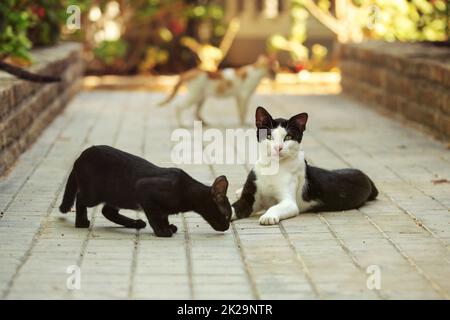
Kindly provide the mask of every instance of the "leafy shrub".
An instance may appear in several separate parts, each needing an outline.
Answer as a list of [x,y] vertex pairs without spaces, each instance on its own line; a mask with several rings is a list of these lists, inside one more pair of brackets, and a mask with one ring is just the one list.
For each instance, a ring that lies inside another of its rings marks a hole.
[[35,46],[44,45],[49,45],[57,42],[60,36],[61,30],[61,26],[64,22],[66,18],[66,11],[65,1],[43,0],[32,1],[32,3],[29,7],[32,13],[33,23],[31,27],[28,31],[28,36],[29,38]]
[[98,47],[94,48],[94,55],[101,60],[106,64],[112,64],[118,59],[124,58],[127,52],[127,43],[121,39],[114,41],[104,41],[99,44]]
[[50,45],[58,41],[61,31],[61,27],[64,23],[66,18],[66,8],[71,2],[78,3],[78,1],[63,0],[59,1],[49,0],[0,0],[0,59],[7,57],[19,58],[26,61],[30,61],[29,51],[33,46]]
[[31,13],[27,10],[26,10],[21,1],[11,0],[2,0],[0,3],[0,59],[9,56],[15,56],[29,61],[29,54],[28,52],[32,45],[31,41],[28,39],[27,32],[32,22]]

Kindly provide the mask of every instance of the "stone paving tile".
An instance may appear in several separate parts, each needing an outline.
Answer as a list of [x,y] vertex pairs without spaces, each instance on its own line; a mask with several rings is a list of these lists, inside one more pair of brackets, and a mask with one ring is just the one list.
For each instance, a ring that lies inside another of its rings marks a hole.
[[[66,178],[74,160],[83,149],[93,144],[109,144],[144,157],[161,166],[173,166],[169,152],[173,143],[169,138],[176,127],[173,107],[155,108],[164,95],[157,93],[92,91],[79,94],[0,182],[0,204],[3,214],[0,218],[0,289],[2,298],[13,299],[111,299],[417,299],[448,299],[450,295],[450,185],[446,183],[436,184],[434,180],[449,179],[450,159],[446,146],[423,134],[365,108],[357,103],[340,96],[257,95],[253,98],[247,121],[252,124],[254,106],[262,104],[278,116],[287,116],[306,110],[310,116],[303,144],[308,160],[313,164],[327,168],[356,167],[363,170],[373,178],[380,192],[379,199],[357,210],[316,214],[306,213],[275,226],[259,226],[257,217],[237,221],[223,234],[215,232],[199,215],[192,213],[170,217],[170,221],[177,225],[179,232],[169,239],[156,238],[149,227],[140,231],[125,229],[114,225],[103,217],[100,208],[90,209],[91,228],[87,229],[74,229],[74,212],[62,216],[57,210]],[[232,165],[222,164],[178,165],[204,183],[211,184],[215,176],[226,174],[230,182],[229,198],[235,200],[234,193],[243,183],[251,165],[243,163]],[[228,101],[210,100],[204,108],[206,121],[223,132],[227,128],[237,128],[235,108]],[[368,266],[379,266],[381,274],[381,291],[367,288]],[[81,290],[69,290],[66,284],[71,274],[66,271],[69,266],[79,266],[81,271]],[[124,210],[125,215],[146,219],[142,213]],[[246,159],[241,149],[235,151],[238,159]],[[186,120],[193,116],[186,112]]]

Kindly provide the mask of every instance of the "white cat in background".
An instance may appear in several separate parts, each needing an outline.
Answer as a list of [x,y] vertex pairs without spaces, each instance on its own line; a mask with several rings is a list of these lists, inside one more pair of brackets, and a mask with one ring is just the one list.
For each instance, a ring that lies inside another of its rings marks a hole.
[[197,119],[203,121],[200,114],[203,105],[207,97],[211,96],[218,97],[235,97],[238,109],[240,124],[244,124],[248,103],[250,98],[263,78],[267,76],[274,80],[278,67],[278,63],[276,59],[265,56],[260,56],[257,61],[253,64],[238,68],[228,68],[214,72],[203,71],[198,69],[193,69],[181,75],[179,80],[170,95],[162,102],[158,105],[164,105],[170,102],[175,96],[182,84],[186,83],[188,90],[187,96],[177,105],[176,114],[178,124],[182,126],[181,115],[182,111],[192,106],[196,106],[196,111],[195,115]]

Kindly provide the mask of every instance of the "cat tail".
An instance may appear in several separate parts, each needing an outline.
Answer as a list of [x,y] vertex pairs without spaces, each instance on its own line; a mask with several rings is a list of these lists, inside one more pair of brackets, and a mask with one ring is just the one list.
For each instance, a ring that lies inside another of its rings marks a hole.
[[162,106],[168,104],[176,95],[180,88],[182,84],[195,78],[204,73],[203,71],[194,68],[194,69],[189,70],[184,73],[180,75],[178,82],[177,82],[169,96],[163,101],[158,104],[158,106]]
[[65,213],[69,212],[73,205],[75,201],[76,196],[78,189],[78,185],[76,179],[74,170],[72,170],[70,174],[66,185],[64,194],[62,202],[60,206],[59,205],[59,209],[61,213]]
[[371,194],[370,194],[368,199],[369,201],[374,200],[375,200],[378,195],[379,192],[378,191],[373,181],[369,178],[369,181],[371,185],[371,190],[372,188]]
[[44,83],[52,82],[56,82],[61,81],[61,78],[52,76],[35,74],[25,70],[19,67],[0,61],[0,70],[2,70],[19,78],[22,79],[34,82],[46,82]]
[[170,94],[166,99],[159,103],[158,102],[158,106],[163,106],[169,103],[175,97],[181,86],[184,81],[183,77],[181,75],[178,81]]

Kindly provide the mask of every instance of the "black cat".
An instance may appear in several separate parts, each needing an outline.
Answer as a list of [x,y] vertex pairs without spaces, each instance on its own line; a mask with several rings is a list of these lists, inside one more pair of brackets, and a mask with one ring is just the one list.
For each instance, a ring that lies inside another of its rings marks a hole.
[[45,82],[43,83],[56,82],[61,81],[61,77],[57,76],[42,75],[30,72],[26,70],[16,66],[7,63],[2,61],[0,61],[0,70],[2,70],[6,72],[24,80],[26,80],[34,82]]
[[87,216],[87,207],[92,207],[104,202],[102,213],[109,220],[126,227],[139,229],[147,226],[144,221],[131,219],[120,214],[119,209],[143,210],[156,236],[163,237],[169,237],[177,231],[177,227],[168,221],[168,215],[182,212],[193,211],[199,213],[216,231],[226,231],[229,227],[231,215],[231,207],[226,194],[228,186],[228,182],[225,176],[218,176],[211,187],[198,182],[181,169],[175,168],[161,168],[144,159],[109,146],[94,146],[85,150],[75,162],[67,183],[62,203],[59,208],[62,213],[69,212],[76,198],[76,227],[85,228],[89,227],[90,223]]

